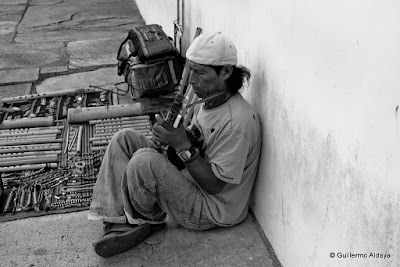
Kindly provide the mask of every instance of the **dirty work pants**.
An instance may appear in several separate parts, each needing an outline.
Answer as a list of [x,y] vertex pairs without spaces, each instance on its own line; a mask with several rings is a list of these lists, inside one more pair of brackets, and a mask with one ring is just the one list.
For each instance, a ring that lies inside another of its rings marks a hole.
[[[210,229],[216,226],[206,215],[202,192],[192,180],[187,170],[180,171],[161,154],[154,149],[150,148],[150,141],[145,137],[132,129],[124,129],[114,135],[107,148],[97,179],[94,190],[88,218],[90,220],[100,220],[104,222],[121,223],[141,223],[145,222],[152,223],[163,222],[167,214],[176,222],[189,229],[202,230]],[[145,220],[138,219],[139,217],[146,218]]]

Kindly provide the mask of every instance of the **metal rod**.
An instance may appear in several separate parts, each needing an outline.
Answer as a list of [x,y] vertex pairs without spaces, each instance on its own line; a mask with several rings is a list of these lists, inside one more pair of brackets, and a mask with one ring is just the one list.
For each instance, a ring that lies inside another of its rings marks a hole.
[[16,158],[20,157],[35,156],[35,157],[44,156],[56,155],[61,153],[61,150],[55,150],[53,151],[36,151],[17,153],[10,153],[0,154],[0,159],[5,158]]
[[97,133],[113,131],[117,132],[118,130],[131,128],[137,130],[142,130],[151,129],[151,127],[150,125],[136,126],[137,127],[130,125],[125,125],[121,126],[115,126],[104,128],[95,128],[95,133]]
[[[113,136],[119,131],[109,131],[107,132],[97,133],[91,138],[104,137]],[[149,134],[151,131],[147,129],[145,130],[136,130],[136,132],[143,134]]]
[[54,139],[56,139],[57,135],[58,134],[49,134],[47,135],[41,135],[23,136],[0,136],[0,142],[8,142],[22,140],[28,141],[29,140],[35,140],[39,138]]
[[124,125],[133,126],[134,128],[135,124],[137,126],[149,126],[150,124],[150,122],[149,121],[145,122],[134,122],[126,121],[128,122],[114,123],[100,124],[96,124],[95,127],[96,129],[101,128],[105,128],[115,126],[126,126]]
[[[183,124],[185,128],[188,126],[193,115],[194,111],[194,106],[191,106],[187,111],[185,116],[184,119]],[[198,100],[198,96],[196,95],[195,95],[192,100],[192,103]]]
[[70,129],[69,125],[68,125],[66,130],[64,142],[63,144],[64,146],[63,154],[66,154],[68,149],[69,135]]
[[10,167],[4,167],[0,168],[0,173],[7,172],[23,171],[30,170],[34,170],[41,169],[46,167],[51,168],[57,168],[58,164],[56,163],[49,163],[47,164],[39,164],[25,165]]
[[107,146],[103,146],[99,147],[95,146],[97,147],[93,147],[91,148],[92,150],[93,151],[106,150]]
[[36,151],[47,151],[60,150],[61,148],[62,147],[58,144],[54,145],[53,143],[53,145],[39,146],[17,146],[2,148],[0,148],[0,154],[11,153],[27,152]]
[[0,167],[5,167],[23,165],[27,165],[45,163],[54,163],[58,162],[58,157],[59,156],[55,155],[54,156],[36,157],[13,158],[7,160],[3,159],[0,163]]
[[104,140],[94,141],[93,140],[93,145],[96,146],[101,146],[108,145],[108,144],[110,140],[111,139],[102,139]]
[[40,94],[33,94],[15,97],[8,98],[4,98],[0,100],[0,103],[6,103],[24,100],[36,99],[48,97],[62,96],[66,95],[83,94],[98,92],[102,92],[104,90],[93,88],[83,88],[81,89],[75,89],[59,91],[55,92],[51,92]]
[[146,115],[141,115],[143,116],[126,117],[122,117],[106,119],[94,120],[89,121],[90,126],[91,125],[93,124],[106,123],[110,122],[125,121],[134,121],[149,120],[150,118],[150,116]]
[[77,154],[81,154],[82,141],[83,125],[80,125],[79,128],[77,139],[77,146],[76,150]]
[[46,139],[38,138],[34,140],[24,140],[5,142],[0,142],[0,147],[3,146],[17,146],[35,144],[43,144],[58,143],[62,143],[62,140],[60,139],[56,139],[52,140]]
[[134,125],[141,126],[145,126],[150,125],[150,122],[148,121],[137,122],[127,121],[124,121],[120,122],[106,123],[96,124],[95,127],[98,128],[103,128],[113,126],[120,126],[129,125],[136,126]]
[[[110,139],[116,134],[114,133],[109,133],[111,134],[101,135],[96,135],[93,137],[89,138],[89,142],[97,141],[101,140]],[[149,134],[149,132],[148,131],[144,132],[145,131],[141,132],[138,132],[144,135]]]
[[[101,141],[106,140],[111,140],[114,135],[108,135],[110,136],[96,137],[89,138],[89,142]],[[94,146],[94,143],[93,144]]]
[[27,136],[25,137],[36,136],[47,135],[52,134],[54,135],[61,134],[61,130],[51,131],[43,130],[45,131],[37,132],[20,132],[6,133],[2,133],[0,134],[0,138],[18,137],[22,137]]
[[6,203],[3,210],[3,213],[6,213],[8,210],[11,204],[11,202],[15,193],[16,193],[17,189],[16,187],[13,187],[9,194],[7,198]]
[[43,130],[49,131],[53,130],[54,131],[60,130],[64,128],[65,127],[61,125],[59,126],[53,126],[41,127],[37,127],[27,128],[23,127],[11,129],[0,129],[0,134],[16,133],[25,132],[39,132]]

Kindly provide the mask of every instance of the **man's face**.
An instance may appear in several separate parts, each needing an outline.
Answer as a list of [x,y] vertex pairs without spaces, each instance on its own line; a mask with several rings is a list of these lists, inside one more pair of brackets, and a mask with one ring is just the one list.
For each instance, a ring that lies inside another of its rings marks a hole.
[[212,67],[195,63],[190,61],[190,65],[192,72],[189,82],[192,86],[194,91],[198,97],[203,98],[213,94],[221,91],[225,89],[224,87],[225,85],[224,79],[221,74],[218,75]]

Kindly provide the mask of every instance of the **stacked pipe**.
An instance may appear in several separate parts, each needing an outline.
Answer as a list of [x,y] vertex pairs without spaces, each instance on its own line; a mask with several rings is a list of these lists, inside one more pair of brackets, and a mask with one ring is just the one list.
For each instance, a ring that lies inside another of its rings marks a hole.
[[89,121],[89,125],[93,126],[93,137],[89,138],[90,146],[91,151],[105,150],[109,142],[115,133],[121,130],[126,128],[130,128],[134,129],[148,138],[152,137],[150,133],[151,127],[150,116],[146,115],[141,116],[127,117],[123,117],[107,119],[95,120]]
[[0,130],[0,172],[5,172],[31,170],[40,169],[46,167],[57,168],[58,164],[58,156],[61,152],[61,146],[62,140],[60,137],[64,126],[51,126],[47,127],[24,128],[8,129],[4,129]]

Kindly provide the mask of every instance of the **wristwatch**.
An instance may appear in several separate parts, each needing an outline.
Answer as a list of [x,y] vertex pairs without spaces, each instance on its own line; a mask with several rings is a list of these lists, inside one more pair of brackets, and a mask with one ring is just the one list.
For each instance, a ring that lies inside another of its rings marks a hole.
[[190,162],[196,158],[198,154],[197,149],[192,146],[187,150],[184,150],[178,153],[177,152],[178,157],[182,160],[183,163],[187,163]]

